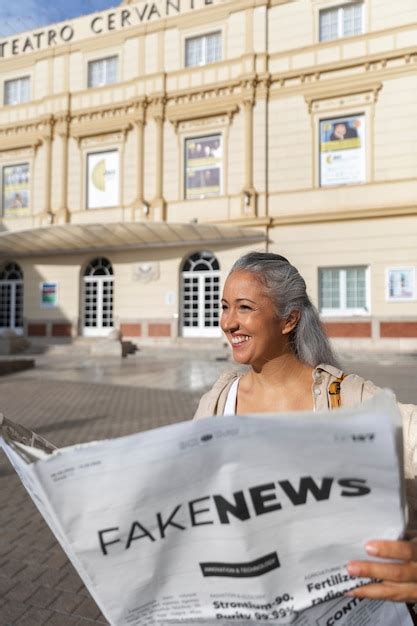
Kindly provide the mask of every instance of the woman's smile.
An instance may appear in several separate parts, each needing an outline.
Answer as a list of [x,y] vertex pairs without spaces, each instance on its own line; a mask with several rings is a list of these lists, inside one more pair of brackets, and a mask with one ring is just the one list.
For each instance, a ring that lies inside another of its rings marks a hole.
[[251,340],[251,337],[247,335],[240,335],[236,334],[238,335],[232,335],[231,337],[231,341],[233,348],[237,348],[241,347],[246,343]]

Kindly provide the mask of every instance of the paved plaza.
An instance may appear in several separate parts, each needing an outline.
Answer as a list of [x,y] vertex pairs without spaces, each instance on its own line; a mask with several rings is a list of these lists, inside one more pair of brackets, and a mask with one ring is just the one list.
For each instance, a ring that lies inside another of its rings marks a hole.
[[[190,418],[203,391],[208,388],[222,371],[235,366],[226,360],[224,350],[180,350],[159,347],[155,349],[147,348],[125,359],[89,357],[60,351],[56,354],[36,355],[36,368],[0,379],[0,409],[7,417],[33,428],[59,446],[124,435]],[[0,453],[0,626],[82,625],[106,623],[81,581],[32,503],[5,457]],[[360,359],[344,354],[343,361],[346,371],[356,371],[380,385],[393,387],[401,401],[417,403],[417,356],[373,355]]]

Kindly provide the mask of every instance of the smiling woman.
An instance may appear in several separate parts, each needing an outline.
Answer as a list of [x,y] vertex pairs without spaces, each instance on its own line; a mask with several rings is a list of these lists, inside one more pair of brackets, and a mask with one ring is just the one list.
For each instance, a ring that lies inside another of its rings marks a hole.
[[[313,410],[313,400],[311,389],[313,368],[321,362],[339,369],[338,364],[322,326],[317,312],[307,295],[305,282],[298,270],[282,256],[266,253],[249,253],[236,262],[225,284],[222,302],[221,326],[232,347],[234,358],[237,362],[251,366],[249,372],[240,378],[238,385],[237,412],[264,411]],[[277,384],[282,386],[282,391],[277,391]]]
[[[374,395],[379,390],[374,384],[354,374],[346,374],[340,369],[316,310],[307,294],[305,281],[294,266],[284,257],[269,253],[248,253],[235,263],[225,283],[222,301],[221,327],[232,348],[234,359],[237,363],[249,366],[245,374],[227,371],[201,399],[195,418],[214,416],[267,412],[274,413],[305,410],[326,411],[342,406],[354,406]],[[367,554],[397,561],[379,562],[357,561],[348,563],[349,575],[375,578],[381,581],[353,590],[349,595],[362,598],[417,602],[417,543],[402,541],[387,541],[371,540],[365,547]],[[404,462],[410,523],[417,528],[417,491],[415,477],[417,473],[414,458],[417,447],[417,408],[412,405],[399,405],[403,420],[404,444]]]

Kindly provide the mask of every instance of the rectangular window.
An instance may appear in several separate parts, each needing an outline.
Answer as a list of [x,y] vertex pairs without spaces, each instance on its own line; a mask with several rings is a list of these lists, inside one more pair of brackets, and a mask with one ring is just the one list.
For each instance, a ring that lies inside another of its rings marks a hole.
[[88,87],[98,87],[115,83],[117,82],[118,64],[118,57],[114,56],[88,62]]
[[321,120],[320,119],[319,128],[320,186],[326,186],[361,183],[366,181],[365,121],[365,114]]
[[26,102],[30,100],[30,77],[23,77],[21,78],[5,81],[4,86],[4,105],[12,105]]
[[369,282],[368,278],[369,272],[368,268],[363,266],[356,267],[319,268],[319,289],[320,311],[323,315],[360,315],[369,314]]
[[30,167],[28,162],[14,165],[4,166],[2,172],[2,213],[3,217],[15,217],[23,215],[27,215],[31,212],[29,207],[30,199]]
[[185,140],[185,199],[191,199],[218,196],[222,193],[222,172],[223,158],[222,135],[219,134],[202,137],[189,138]]
[[363,2],[357,2],[322,10],[319,12],[319,31],[320,41],[325,41],[356,35],[363,33]]
[[92,209],[118,206],[119,200],[119,154],[117,150],[110,150],[112,151],[91,153],[87,155],[87,208]]
[[185,39],[185,66],[188,67],[205,65],[211,63],[221,60],[222,52],[222,48],[221,31]]

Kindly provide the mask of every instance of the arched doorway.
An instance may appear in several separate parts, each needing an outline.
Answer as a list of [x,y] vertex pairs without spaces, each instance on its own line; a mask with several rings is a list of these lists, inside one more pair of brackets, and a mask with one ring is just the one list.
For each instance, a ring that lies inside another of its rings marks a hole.
[[11,262],[6,264],[0,272],[0,331],[12,330],[19,334],[23,334],[23,273],[20,267],[17,263]]
[[92,337],[97,336],[106,336],[113,330],[113,269],[109,260],[103,257],[99,257],[92,260],[88,265],[84,273],[83,280],[84,293],[83,294],[83,335]]
[[183,264],[181,275],[181,306],[182,336],[187,337],[216,337],[221,335],[219,324],[220,269],[218,261],[210,251],[201,251],[190,255]]

